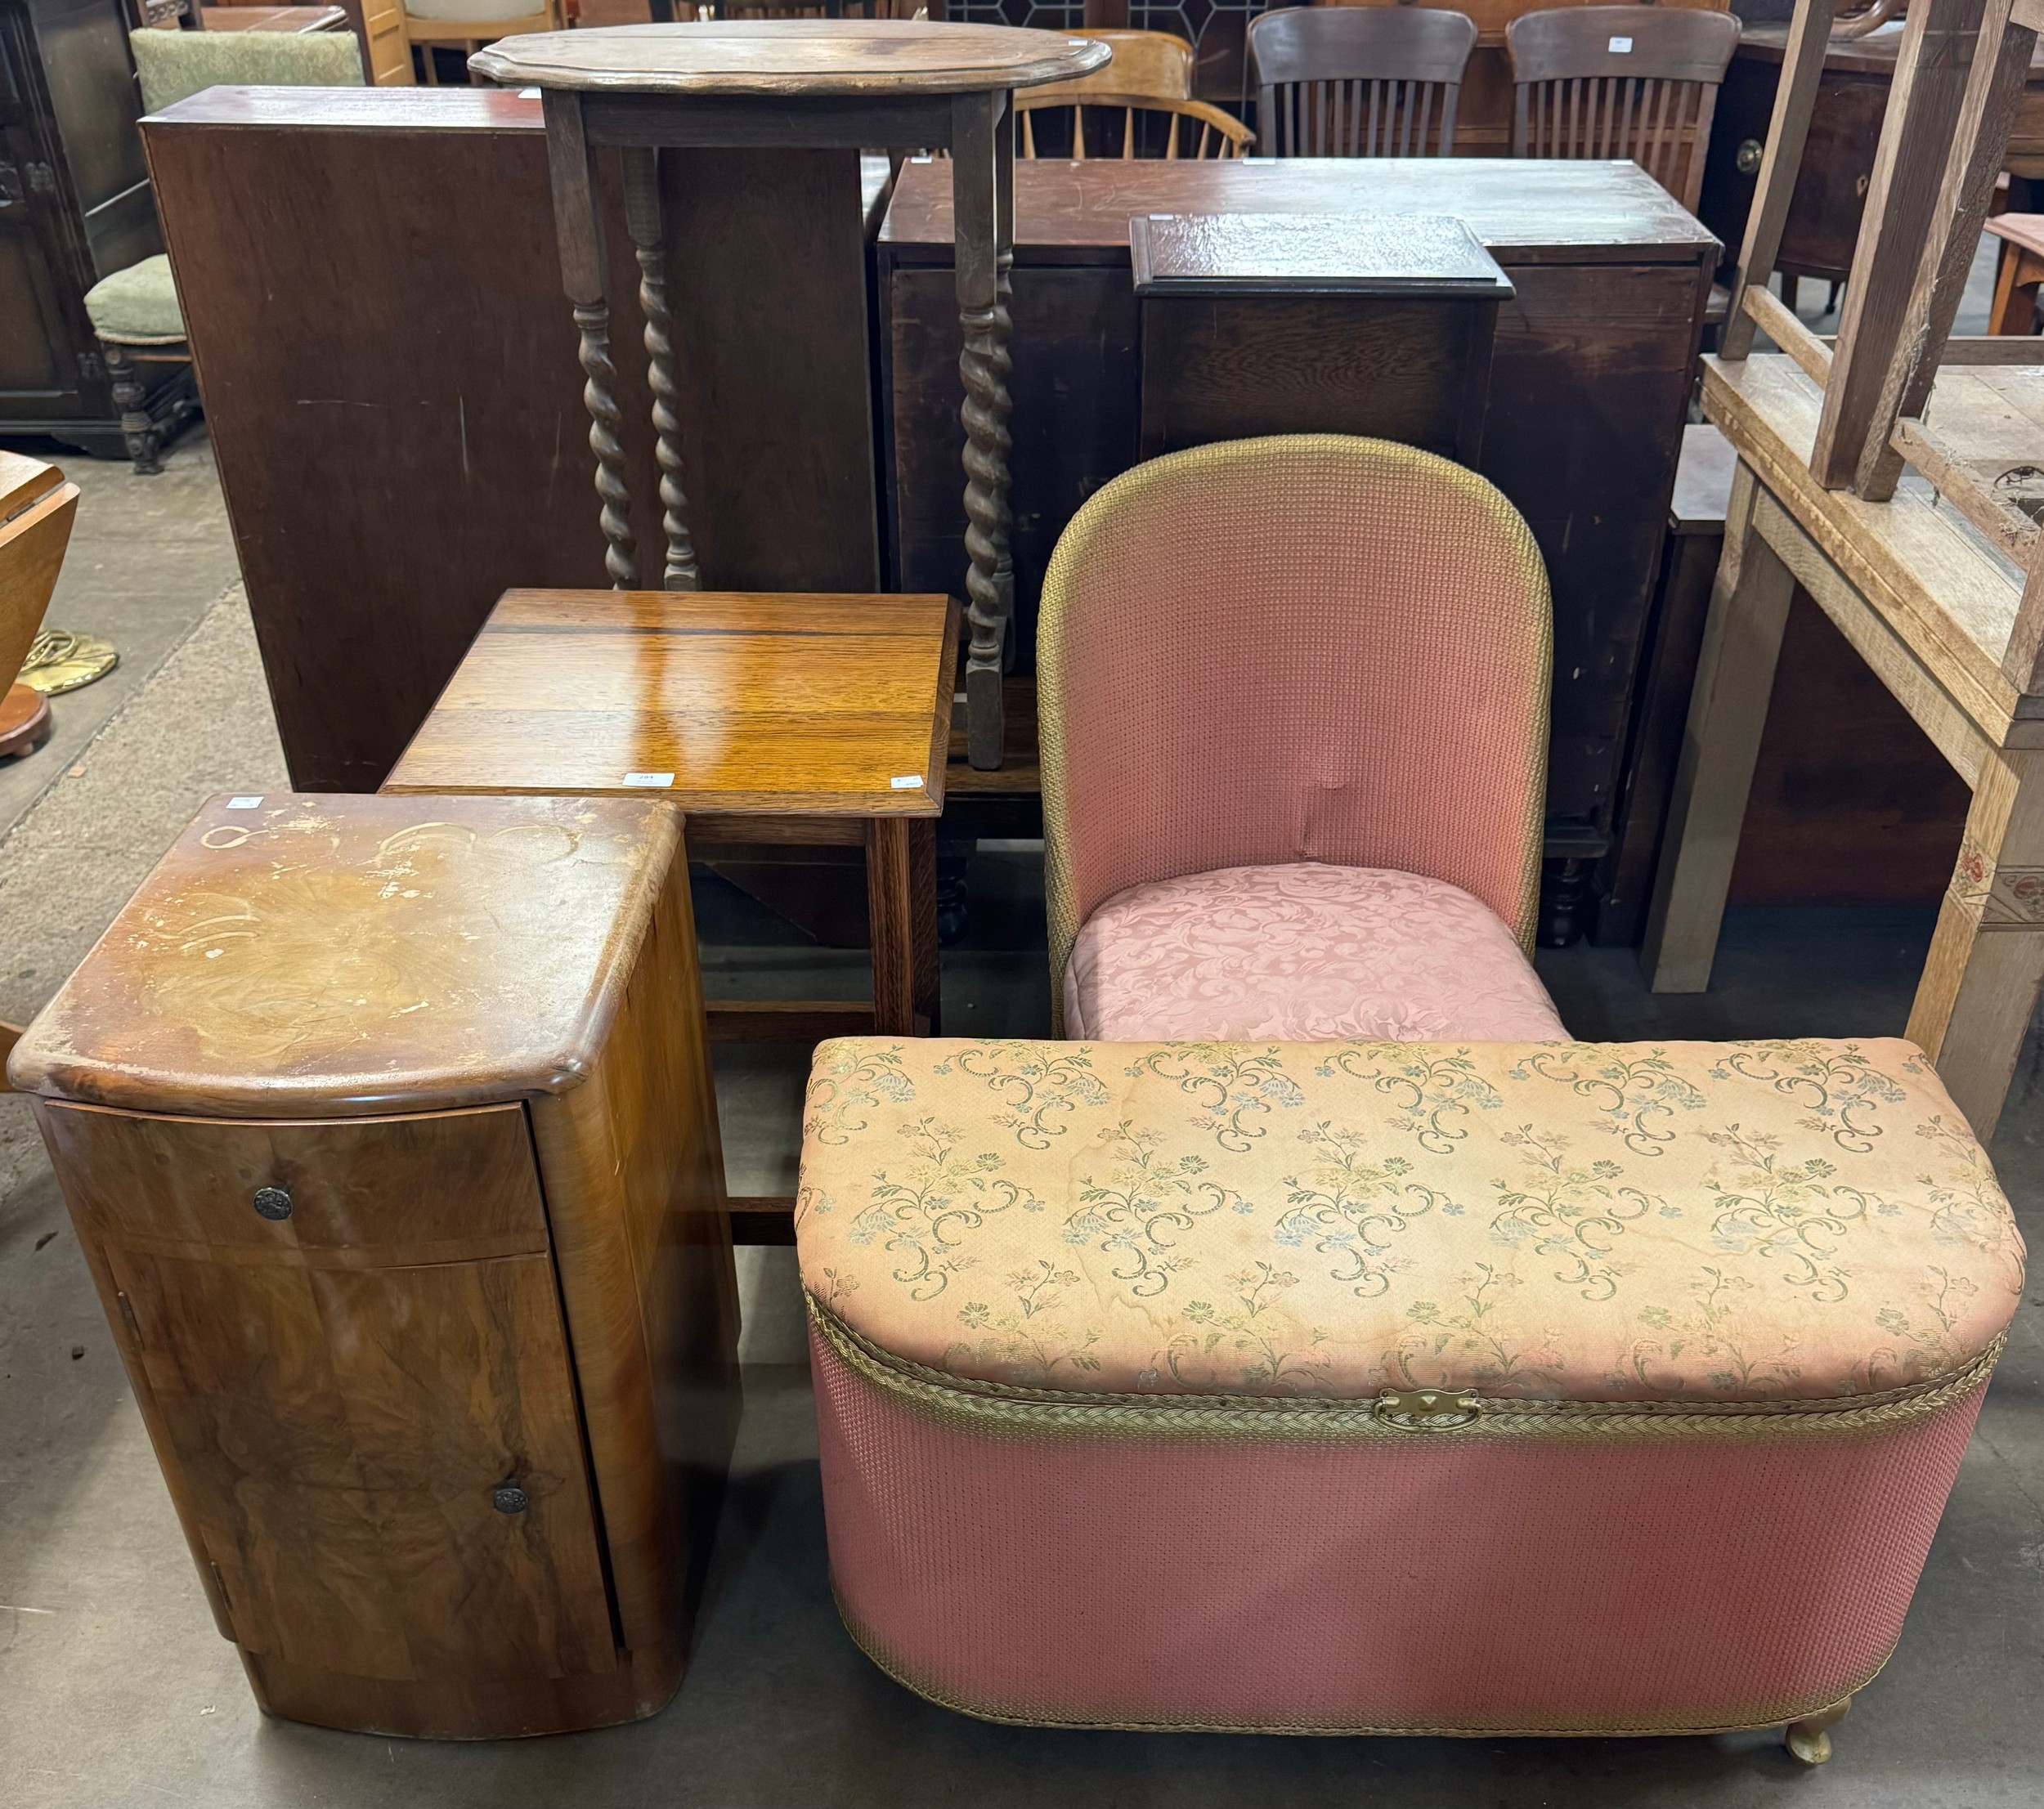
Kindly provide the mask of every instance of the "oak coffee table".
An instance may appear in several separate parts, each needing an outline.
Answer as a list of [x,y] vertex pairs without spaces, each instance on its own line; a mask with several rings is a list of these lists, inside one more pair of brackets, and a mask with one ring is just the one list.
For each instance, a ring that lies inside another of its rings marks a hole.
[[[834,1034],[917,1035],[935,1031],[939,1014],[934,831],[943,803],[960,612],[943,596],[514,590],[505,594],[382,789],[385,793],[582,795],[668,798],[684,810],[692,851],[710,843],[864,846],[872,947],[873,1002],[717,1001],[707,1012],[713,1041],[814,1041]],[[766,1203],[734,1200],[742,1215]]]

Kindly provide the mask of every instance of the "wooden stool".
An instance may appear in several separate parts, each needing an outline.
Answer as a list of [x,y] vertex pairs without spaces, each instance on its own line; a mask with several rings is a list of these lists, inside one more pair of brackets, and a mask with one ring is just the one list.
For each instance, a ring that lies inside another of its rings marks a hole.
[[2044,282],[2044,215],[2010,213],[1988,218],[1984,229],[2002,241],[1999,252],[1996,289],[1988,326],[1990,334],[2034,334],[2037,331],[2037,307],[2039,284]]
[[957,296],[963,335],[969,603],[972,630],[966,678],[971,764],[996,768],[1002,753],[1002,672],[1014,593],[1009,548],[1009,270],[1012,262],[1014,133],[1010,98],[1013,89],[1079,76],[1109,61],[1108,46],[1042,31],[912,21],[797,19],[614,28],[527,35],[499,42],[470,60],[476,73],[500,85],[543,91],[565,288],[580,331],[607,570],[614,588],[631,589],[638,575],[618,423],[594,158],[598,147],[618,146],[624,159],[626,219],[638,254],[659,464],[667,588],[695,589],[699,580],[687,517],[668,312],[659,149],[688,146],[951,151],[953,177]]
[[[666,796],[688,813],[690,844],[762,843],[865,846],[874,980],[873,1003],[719,1001],[708,1015],[713,1041],[814,1041],[837,1034],[926,1035],[939,1017],[933,822],[942,813],[959,613],[944,597],[515,591],[506,593],[383,789],[387,792],[484,792]],[[792,1201],[734,1200],[740,1214],[786,1211]],[[770,1241],[788,1235],[782,1216]]]
[[701,1560],[737,1420],[737,1303],[679,813],[652,800],[316,796],[217,798],[202,812],[16,1047],[11,1074],[34,1108],[220,1632],[235,1644],[267,1712],[336,1727],[438,1738],[498,1738],[614,1724],[658,1710],[679,1683]]

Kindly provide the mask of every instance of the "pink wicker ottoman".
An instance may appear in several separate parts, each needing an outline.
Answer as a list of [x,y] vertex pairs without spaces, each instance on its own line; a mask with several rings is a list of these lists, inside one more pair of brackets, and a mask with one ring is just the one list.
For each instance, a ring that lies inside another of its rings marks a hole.
[[1344,1733],[1669,1735],[1790,1723],[1789,1745],[1811,1762],[1829,1755],[1826,1730],[1893,1649],[2022,1284],[2023,1245],[1985,1157],[1918,1050],[1898,1041],[1710,1045],[1090,1044],[855,1040],[819,1049],[809,1094],[797,1234],[809,1306],[831,1572],[846,1625],[876,1663],[928,1699],[985,1718],[1040,1725]]

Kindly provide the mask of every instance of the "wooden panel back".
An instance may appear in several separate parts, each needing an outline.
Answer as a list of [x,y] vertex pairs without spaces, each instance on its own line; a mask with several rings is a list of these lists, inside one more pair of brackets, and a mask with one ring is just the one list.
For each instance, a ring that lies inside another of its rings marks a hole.
[[[129,1246],[256,1262],[310,1259],[320,1266],[370,1266],[546,1251],[547,1229],[523,1109],[519,1104],[413,1117],[303,1122],[246,1122],[147,1116],[53,1101],[43,1111],[44,1133],[74,1201],[108,1235]],[[253,1209],[258,1189],[285,1189],[289,1216],[273,1220]]]
[[[357,1272],[145,1255],[109,1243],[103,1251],[132,1322],[141,1380],[151,1395],[204,1548],[258,1681],[263,1655],[324,1672],[382,1679],[579,1674],[610,1671],[615,1652],[551,1265],[542,1256]],[[530,1501],[518,1514],[493,1506],[495,1488],[514,1478]]]
[[1739,39],[1739,20],[1728,14],[1627,6],[1553,9],[1525,15],[1511,24],[1507,34],[1515,83],[1513,154],[1520,157],[1634,160],[1693,212],[1700,194],[1717,91]]
[[1460,12],[1410,8],[1290,8],[1262,15],[1248,29],[1248,48],[1259,96],[1257,117],[1262,150],[1268,155],[1447,155],[1453,143],[1459,83],[1478,34],[1474,22]]

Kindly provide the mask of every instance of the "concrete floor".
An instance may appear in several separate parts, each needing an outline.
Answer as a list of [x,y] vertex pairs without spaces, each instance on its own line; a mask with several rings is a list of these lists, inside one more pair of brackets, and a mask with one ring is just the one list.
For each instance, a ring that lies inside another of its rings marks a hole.
[[[468,1747],[381,1740],[264,1721],[210,1621],[67,1218],[21,1101],[0,1098],[0,1806],[50,1809],[188,1802],[226,1809],[251,1806],[760,1805],[1310,1806],[1358,1803],[1517,1809],[1541,1805],[1846,1805],[1870,1809],[2044,1802],[2044,1288],[2020,1314],[1894,1659],[1839,1733],[1834,1762],[1805,1773],[1765,1735],[1643,1741],[1359,1740],[1037,1732],[980,1724],[923,1703],[885,1678],[852,1648],[831,1606],[791,1252],[745,1253],[746,1412],[691,1672],[673,1705],[637,1727],[538,1742]],[[122,644],[120,674],[59,705],[56,742],[0,776],[0,1015],[19,1016],[45,998],[204,796],[221,788],[276,789],[284,776],[202,437],[181,441],[160,480],[73,459],[87,494],[55,616]],[[1580,947],[1540,959],[1566,1020],[1586,1037],[1897,1033],[1930,927],[1928,912],[1750,910],[1732,914],[1712,992],[1690,999],[1646,995],[1629,951]],[[944,964],[951,1028],[1024,1035],[1047,1028],[1040,952],[1026,945],[1033,858],[1014,849],[982,855],[974,886],[1024,901]],[[816,953],[712,881],[697,898],[710,987],[734,992],[857,991],[858,959]],[[770,1052],[732,1052],[719,1077],[734,1187],[748,1193],[788,1190],[801,1065]],[[2044,1229],[2044,1065],[2032,1046],[1994,1154],[2028,1228]]]

